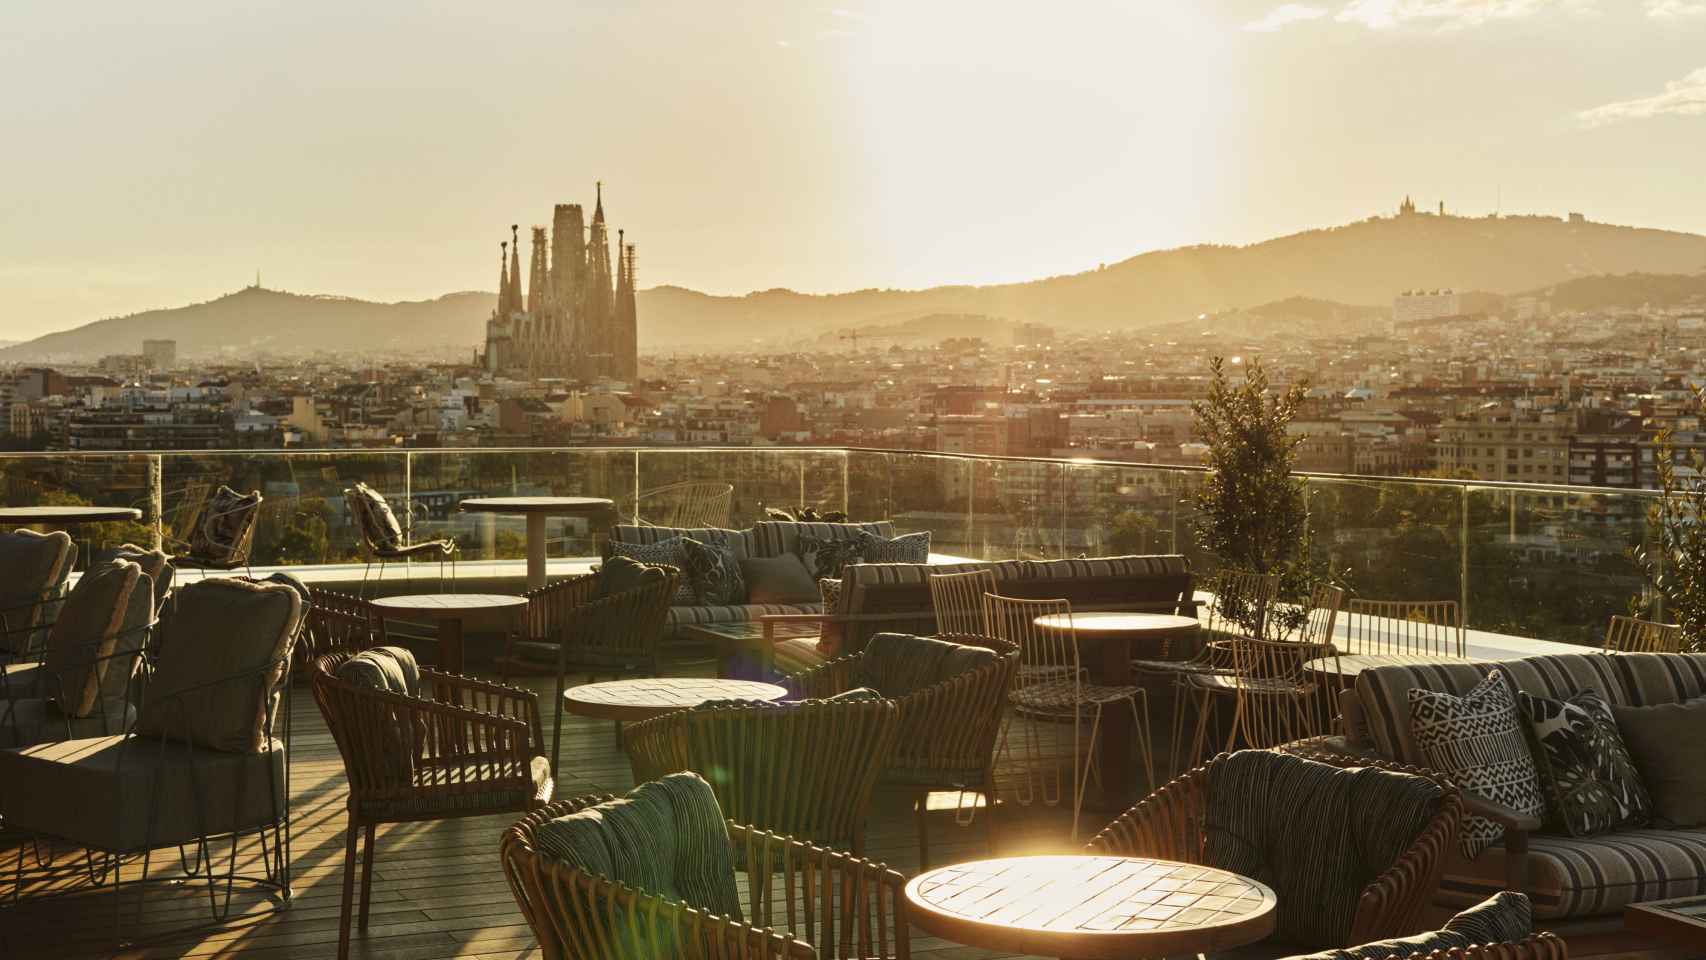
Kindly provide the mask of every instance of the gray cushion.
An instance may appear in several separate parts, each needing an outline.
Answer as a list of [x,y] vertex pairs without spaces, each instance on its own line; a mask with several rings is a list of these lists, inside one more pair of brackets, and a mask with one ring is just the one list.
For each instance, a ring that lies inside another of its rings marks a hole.
[[[935,638],[899,633],[879,633],[872,637],[861,652],[853,673],[853,683],[880,691],[888,698],[904,697],[993,659],[995,653],[986,649],[967,646]],[[946,667],[951,657],[952,667]]]
[[389,503],[384,496],[364,483],[359,482],[344,491],[346,504],[364,536],[374,548],[385,550],[395,549],[402,545],[403,535],[401,527]]
[[82,573],[49,632],[40,683],[45,685],[42,691],[66,713],[80,717],[90,715],[102,693],[122,697],[128,685],[152,615],[153,601],[151,587],[138,564],[127,560],[115,559],[101,562]]
[[649,580],[663,578],[664,572],[661,568],[621,555],[613,555],[602,562],[599,569],[599,596],[608,596],[620,594],[640,587]]
[[1287,960],[1394,960],[1424,956],[1436,950],[1462,949],[1474,945],[1519,943],[1532,935],[1532,914],[1528,898],[1519,892],[1503,891],[1452,917],[1442,929],[1404,938],[1389,939],[1350,947],[1324,951]]
[[301,598],[287,585],[254,583],[233,578],[201,580],[177,590],[158,661],[137,725],[137,733],[183,739],[217,750],[256,751],[264,746],[263,731],[276,710],[279,679],[288,662],[289,647],[301,614]]
[[0,533],[0,608],[3,612],[5,632],[0,635],[0,648],[16,653],[40,649],[46,638],[46,630],[32,631],[27,628],[51,624],[58,610],[57,598],[62,594],[72,568],[75,548],[70,536],[63,531],[42,534],[28,529]]
[[102,559],[124,559],[137,563],[151,580],[156,612],[158,612],[172,586],[175,574],[168,555],[162,551],[145,548],[134,544],[126,543],[102,553]]
[[30,790],[0,790],[0,813],[9,828],[51,835],[98,850],[131,851],[189,841],[200,836],[266,825],[285,809],[284,744],[275,739],[262,752],[236,753],[207,750],[134,737],[109,736],[65,741],[0,752],[0,784],[29,783]]
[[541,824],[535,832],[536,849],[586,872],[736,920],[742,916],[734,872],[732,847],[720,807],[709,785],[695,773],[683,772],[640,785],[623,797]]
[[71,739],[127,733],[135,717],[135,708],[124,698],[102,698],[87,716],[73,717],[63,714],[52,701],[40,698],[0,700],[0,747],[18,747]]
[[[608,542],[609,558],[625,557],[646,565],[667,565],[682,569],[685,563],[684,538],[674,537],[655,542],[639,544],[614,541]],[[671,606],[692,606],[697,604],[697,596],[688,578],[684,576],[680,581],[677,589],[670,599]]]
[[[1661,825],[1671,827],[1694,827],[1706,825],[1706,736],[1699,735],[1706,732],[1706,696],[1679,703],[1658,704],[1644,707],[1613,706],[1612,710],[1623,740],[1651,796],[1653,813]],[[1693,735],[1678,735],[1689,730]]]
[[809,570],[800,558],[793,554],[785,554],[774,557],[747,557],[741,561],[742,574],[747,586],[747,602],[758,604],[774,603],[781,604],[803,604],[817,602],[820,598],[820,588]]
[[420,694],[420,674],[417,661],[409,650],[396,646],[381,646],[362,651],[341,664],[335,673],[338,678],[359,686],[418,698]]
[[1244,750],[1211,764],[1205,818],[1204,863],[1268,883],[1279,896],[1275,940],[1315,948],[1346,943],[1363,889],[1398,860],[1437,811],[1442,798],[1441,788],[1430,779],[1374,768],[1341,768],[1271,751]]

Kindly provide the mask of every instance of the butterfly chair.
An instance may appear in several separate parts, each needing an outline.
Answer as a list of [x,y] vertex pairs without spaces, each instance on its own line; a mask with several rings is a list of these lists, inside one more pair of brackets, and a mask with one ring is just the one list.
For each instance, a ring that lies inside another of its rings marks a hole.
[[[1047,764],[1053,771],[1053,797],[1048,788],[1049,779],[1040,773],[1043,761],[1037,728],[1045,723],[1058,733],[1069,723],[1072,729],[1071,792],[1073,812],[1072,837],[1076,839],[1085,791],[1092,769],[1104,709],[1130,709],[1148,783],[1154,780],[1146,692],[1132,685],[1109,685],[1091,682],[1082,664],[1076,632],[1071,626],[1071,603],[1065,600],[1012,598],[991,594],[985,596],[985,615],[992,636],[1017,647],[1021,663],[1009,700],[1013,712],[1005,734],[1010,738],[1014,723],[1023,723],[1027,773],[1016,799],[1022,806],[1036,802],[1035,781],[1041,780],[1044,805],[1055,806],[1064,798],[1057,755],[1064,744],[1057,742],[1055,762]],[[1066,627],[1043,628],[1036,621],[1043,616],[1064,620]]]
[[1681,652],[1682,632],[1680,625],[1659,623],[1626,616],[1614,615],[1610,620],[1604,646],[1607,652],[1641,652],[1674,653]]
[[252,541],[263,498],[257,490],[243,495],[222,484],[204,503],[184,542],[167,538],[167,543],[174,549],[183,551],[172,555],[171,562],[175,569],[197,569],[203,571],[230,571],[249,568]]
[[358,480],[353,487],[344,489],[346,507],[360,534],[365,563],[362,585],[358,591],[358,596],[367,596],[368,577],[376,561],[379,567],[378,575],[372,582],[376,596],[388,562],[405,562],[418,557],[436,560],[439,566],[439,583],[441,592],[445,586],[444,568],[447,561],[450,565],[452,593],[454,589],[456,570],[456,545],[454,540],[444,539],[409,544],[387,498]]

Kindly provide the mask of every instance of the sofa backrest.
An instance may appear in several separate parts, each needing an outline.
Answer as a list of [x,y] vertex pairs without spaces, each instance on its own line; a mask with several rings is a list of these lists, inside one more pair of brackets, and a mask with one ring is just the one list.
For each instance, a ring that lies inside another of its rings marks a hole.
[[1425,759],[1411,737],[1408,694],[1413,687],[1462,696],[1495,669],[1503,671],[1516,690],[1558,700],[1583,690],[1593,690],[1613,705],[1673,703],[1706,693],[1706,654],[1605,654],[1598,651],[1580,654],[1555,654],[1494,663],[1469,662],[1412,666],[1383,666],[1361,672],[1355,686],[1361,719],[1357,727],[1346,732],[1354,744],[1370,743],[1382,756],[1425,767]]
[[841,624],[840,635],[819,653],[832,656],[860,651],[871,636],[880,632],[935,633],[935,617],[928,576],[992,568],[998,589],[1003,595],[1037,599],[1068,599],[1076,609],[1146,609],[1190,615],[1191,573],[1182,554],[1041,561],[1006,561],[945,564],[852,564],[843,570],[840,603],[832,613],[881,619],[851,620]]
[[753,547],[752,556],[769,557],[795,552],[798,541],[802,535],[824,540],[841,540],[854,539],[861,532],[868,532],[891,540],[895,535],[895,526],[889,520],[862,523],[833,523],[777,521],[757,521],[750,531]]
[[645,545],[677,537],[684,537],[701,543],[727,545],[736,552],[737,560],[745,557],[765,555],[755,552],[755,541],[752,529],[736,530],[721,528],[682,528],[627,524],[618,524],[611,527],[609,537],[610,542]]

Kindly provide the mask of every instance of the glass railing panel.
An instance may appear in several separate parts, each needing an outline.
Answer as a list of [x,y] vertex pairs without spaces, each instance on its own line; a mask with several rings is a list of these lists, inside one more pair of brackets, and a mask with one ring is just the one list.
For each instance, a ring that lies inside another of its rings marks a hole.
[[1377,600],[1462,601],[1462,564],[1463,488],[1452,484],[1431,484],[1389,479],[1309,479],[1307,483],[1315,561],[1346,587],[1350,596]]
[[636,514],[644,522],[668,526],[725,526],[742,529],[763,518],[767,509],[781,509],[793,514],[805,506],[820,514],[846,510],[845,451],[784,448],[716,449],[667,448],[642,450],[637,453],[640,495],[636,509],[623,509],[625,519]]
[[187,552],[192,530],[215,491],[222,485],[243,493],[258,491],[263,496],[251,545],[250,562],[255,566],[355,563],[362,559],[360,535],[345,506],[343,490],[360,480],[388,497],[400,521],[407,517],[405,494],[405,456],[399,451],[337,451],[294,452],[269,451],[204,453],[176,451],[160,453],[162,534],[167,552]]
[[65,528],[79,547],[78,568],[84,568],[101,550],[127,542],[153,546],[155,511],[152,500],[152,456],[142,454],[58,455],[29,454],[0,456],[0,485],[6,506],[94,506],[135,507],[144,514],[139,522],[120,521],[78,525]]
[[1068,462],[1065,475],[1064,539],[1068,556],[1089,555],[1162,554],[1175,552],[1174,522],[1179,471],[1133,464]]
[[974,557],[973,516],[971,509],[972,462],[960,457],[904,452],[854,452],[848,464],[849,514],[856,521],[888,519],[894,523],[898,533],[930,532],[932,553],[955,557]]
[[[536,496],[583,496],[610,499],[619,512],[631,508],[635,487],[635,453],[630,449],[560,448],[552,449],[489,449],[411,451],[411,494],[416,505],[415,540],[454,538],[464,561],[519,560],[526,557],[526,519],[520,516],[466,513],[459,510],[460,500],[478,497]],[[604,527],[599,516],[548,516],[546,523],[547,559],[596,557]]]
[[973,556],[982,559],[1054,559],[1078,554],[1078,549],[1068,554],[1062,526],[1065,498],[1065,462],[977,459],[970,461],[973,514]]
[[1220,560],[1200,545],[1199,527],[1205,520],[1199,504],[1199,498],[1209,474],[1199,471],[1180,471],[1171,475],[1172,501],[1171,531],[1175,551],[1186,556],[1200,589],[1208,589],[1213,576],[1220,566]]
[[1475,629],[1592,646],[1602,645],[1610,616],[1630,613],[1630,601],[1642,596],[1644,580],[1630,553],[1642,544],[1646,531],[1645,511],[1652,499],[1638,494],[1591,493],[1562,490],[1471,487],[1469,493],[1468,588],[1468,625]]

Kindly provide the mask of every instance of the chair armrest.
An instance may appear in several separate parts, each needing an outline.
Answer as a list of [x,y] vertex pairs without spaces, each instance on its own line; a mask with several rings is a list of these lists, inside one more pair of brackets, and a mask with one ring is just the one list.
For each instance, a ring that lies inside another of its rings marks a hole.
[[1206,767],[1198,767],[1181,775],[1158,789],[1112,822],[1085,845],[1087,850],[1123,856],[1144,856],[1190,863],[1202,863],[1205,831],[1207,780],[1208,775]]
[[992,760],[1006,700],[1019,661],[1016,655],[1008,655],[899,699],[900,728],[891,765],[954,772],[988,768]]
[[[543,750],[541,718],[537,694],[533,691],[457,674],[444,673],[428,668],[421,668],[422,682],[430,682],[436,687],[435,694],[449,694],[461,701],[459,705],[469,708],[478,713],[519,720],[526,724],[533,736],[532,744]],[[443,695],[435,695],[438,702],[446,702]]]
[[853,688],[853,675],[859,656],[855,654],[837,658],[806,671],[783,679],[780,684],[789,691],[787,699],[824,699]]
[[1464,813],[1463,792],[1451,786],[1444,794],[1439,810],[1395,863],[1377,877],[1362,891],[1346,946],[1414,934],[1426,928],[1421,915],[1439,886],[1446,862],[1457,846]]
[[884,864],[729,821],[728,827],[737,862],[744,865],[753,913],[747,920],[755,927],[785,929],[827,956],[908,958],[911,954],[909,917],[904,892],[906,878]]
[[1539,817],[1521,813],[1509,807],[1492,800],[1465,792],[1461,795],[1468,814],[1485,818],[1501,824],[1509,832],[1525,834],[1535,832],[1541,829],[1543,822]]

